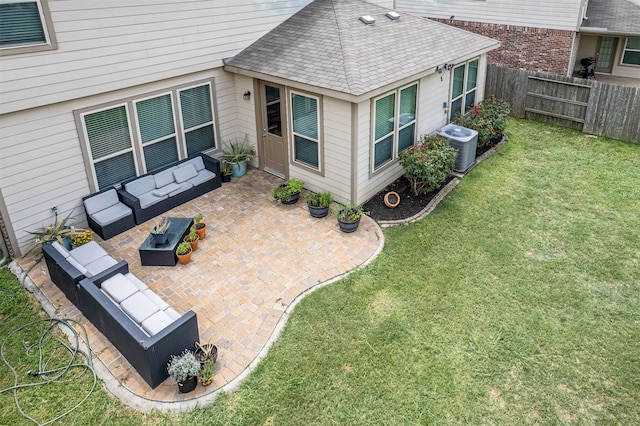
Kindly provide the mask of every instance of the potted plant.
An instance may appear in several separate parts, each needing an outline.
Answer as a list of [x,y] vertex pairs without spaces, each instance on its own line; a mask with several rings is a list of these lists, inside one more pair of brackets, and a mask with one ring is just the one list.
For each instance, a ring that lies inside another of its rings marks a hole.
[[89,229],[87,229],[82,232],[71,237],[71,244],[74,248],[88,243],[92,241],[92,231]]
[[337,220],[341,231],[347,233],[351,233],[356,231],[359,225],[361,217],[364,213],[363,206],[350,203],[347,204],[338,208],[332,211]]
[[176,249],[176,253],[178,260],[182,264],[187,264],[191,261],[192,250],[190,242],[181,242]]
[[333,197],[331,193],[327,191],[323,192],[313,193],[308,193],[305,198],[308,206],[310,215],[316,218],[322,218],[327,216],[330,206],[333,202]]
[[56,241],[62,245],[68,250],[72,250],[71,239],[75,236],[82,234],[89,230],[82,228],[75,228],[73,224],[67,223],[73,212],[73,209],[64,219],[58,220],[57,217],[57,209],[54,207],[55,218],[54,225],[44,226],[35,231],[29,231],[28,233],[32,235],[32,247],[27,251],[27,255],[33,251],[41,247],[42,244],[50,244]]
[[164,245],[168,240],[168,234],[167,232],[170,226],[171,222],[164,217],[161,222],[153,227],[151,231],[151,234],[156,245]]
[[203,240],[205,238],[206,232],[206,224],[202,222],[203,218],[203,217],[202,213],[198,213],[193,219],[195,228],[195,230],[199,238],[199,240]]
[[304,182],[294,178],[290,178],[286,183],[280,185],[274,189],[273,194],[274,199],[284,204],[293,204],[298,202],[300,192],[304,187]]
[[202,344],[200,342],[196,342],[195,345],[196,348],[195,353],[196,358],[202,365],[206,362],[210,362],[215,363],[217,360],[218,351],[216,345],[210,343],[206,343]]
[[207,360],[202,366],[198,375],[201,384],[206,387],[212,383],[213,376],[215,373],[215,364]]
[[188,242],[191,246],[192,251],[194,251],[197,249],[198,245],[199,238],[196,229],[195,225],[194,225],[190,228],[189,232],[183,239],[184,242]]
[[237,141],[228,143],[229,147],[220,158],[226,162],[231,163],[233,171],[231,176],[242,176],[246,173],[247,161],[250,161],[255,155],[255,151],[253,147],[248,144],[248,138],[246,135],[242,142]]
[[230,182],[233,171],[233,167],[231,162],[223,161],[223,164],[221,170],[221,181],[224,182]]
[[169,375],[178,383],[179,391],[182,393],[186,393],[192,391],[197,386],[197,376],[201,369],[201,366],[192,351],[186,350],[179,355],[172,355],[167,367]]

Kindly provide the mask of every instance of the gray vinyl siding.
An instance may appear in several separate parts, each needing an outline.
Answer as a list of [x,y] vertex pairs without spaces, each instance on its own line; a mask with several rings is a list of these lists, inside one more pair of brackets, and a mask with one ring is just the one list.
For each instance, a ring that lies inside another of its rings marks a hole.
[[549,1],[527,0],[440,0],[436,1],[412,0],[396,0],[395,5],[397,10],[434,18],[449,19],[452,15],[457,20],[466,21],[481,22],[539,28],[546,28],[573,31],[577,31],[583,16],[583,6],[584,0],[557,0]]
[[233,75],[224,72],[221,67],[212,70],[99,95],[13,113],[0,115],[0,127],[2,131],[0,181],[3,199],[2,211],[14,246],[23,252],[29,239],[28,232],[53,223],[54,215],[51,208],[57,206],[59,220],[73,210],[79,226],[87,226],[80,198],[92,192],[90,181],[92,177],[81,147],[81,142],[75,120],[74,111],[90,109],[102,105],[145,96],[150,93],[205,80],[213,81],[214,99],[218,122],[219,139],[227,140],[238,136],[239,130],[236,121],[236,96]]
[[58,50],[7,56],[3,57],[0,78],[0,114],[85,97],[222,66],[223,59],[234,55],[307,4],[311,0],[277,0],[256,2],[249,0],[239,0],[232,3],[219,1],[192,1],[188,2],[152,0],[118,1],[94,1],[68,0],[49,2],[53,24],[58,43]]

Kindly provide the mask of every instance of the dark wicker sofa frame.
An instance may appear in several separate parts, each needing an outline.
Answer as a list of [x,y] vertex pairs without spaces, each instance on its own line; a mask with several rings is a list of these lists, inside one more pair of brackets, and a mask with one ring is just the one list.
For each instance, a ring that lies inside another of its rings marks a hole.
[[[45,261],[52,281],[76,307],[80,308],[77,286],[80,281],[86,277],[83,274],[66,260],[64,256],[57,251],[51,244],[43,244],[42,249]],[[114,269],[128,264],[124,261],[119,261],[117,265],[114,265]]]
[[[109,224],[102,226],[96,222],[89,214],[86,214],[89,228],[99,235],[105,241],[125,231],[134,227],[135,223],[133,213],[132,214]],[[107,191],[111,190],[113,188],[108,188],[89,195],[82,198],[82,201]],[[120,194],[118,194],[118,198],[120,198]]]
[[[118,191],[119,197],[121,201],[133,210],[136,226],[184,203],[213,190],[221,186],[221,181],[220,164],[218,160],[205,154],[200,153],[180,161],[166,166],[153,172],[130,179],[122,183],[122,187]],[[144,176],[153,175],[197,156],[201,156],[206,169],[215,173],[215,178],[193,187],[174,196],[142,209],[138,198],[127,192],[124,188],[125,184]]]
[[100,289],[102,282],[118,273],[128,274],[128,264],[117,265],[91,278],[85,278],[78,283],[78,291],[81,312],[114,345],[148,384],[152,388],[156,387],[168,378],[167,364],[172,355],[177,355],[186,349],[194,350],[195,342],[199,341],[198,325],[196,314],[192,311],[187,312],[163,330],[151,337],[147,335],[106,295]]

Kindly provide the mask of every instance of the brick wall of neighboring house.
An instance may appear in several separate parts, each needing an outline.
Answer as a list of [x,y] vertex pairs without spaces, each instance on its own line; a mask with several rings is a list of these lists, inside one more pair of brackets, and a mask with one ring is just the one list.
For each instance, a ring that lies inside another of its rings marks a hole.
[[517,26],[442,19],[434,19],[434,20],[501,41],[501,48],[489,52],[487,61],[491,64],[513,68],[547,72],[563,75],[566,75],[569,65],[573,40],[575,33],[571,31]]

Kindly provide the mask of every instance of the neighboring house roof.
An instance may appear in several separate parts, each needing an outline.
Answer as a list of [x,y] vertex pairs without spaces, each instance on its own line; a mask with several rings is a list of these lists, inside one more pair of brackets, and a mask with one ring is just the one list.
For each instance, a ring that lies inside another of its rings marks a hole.
[[640,35],[640,1],[636,0],[589,0],[586,14],[588,19],[583,20],[580,31],[589,32],[604,32],[628,35]]
[[[414,76],[468,55],[482,53],[500,46],[498,41],[402,12],[399,20],[392,20],[384,16],[388,9],[359,0],[315,0],[225,63],[233,68],[271,76],[358,96],[406,78]],[[369,15],[377,19],[374,25],[366,25],[358,19],[364,15]]]

